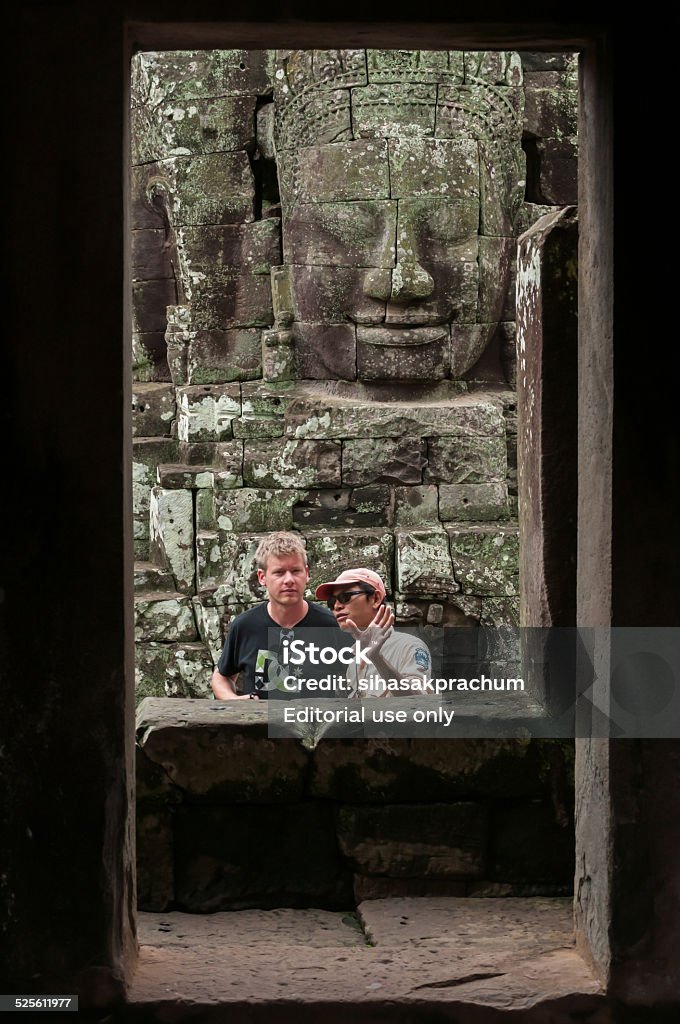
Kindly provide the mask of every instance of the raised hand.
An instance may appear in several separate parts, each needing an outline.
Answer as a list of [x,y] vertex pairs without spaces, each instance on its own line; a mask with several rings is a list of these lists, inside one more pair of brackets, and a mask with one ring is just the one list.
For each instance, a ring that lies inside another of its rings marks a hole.
[[348,618],[345,622],[345,627],[360,643],[364,655],[370,659],[373,654],[377,654],[393,631],[394,613],[387,605],[381,605],[373,619],[365,629],[360,629],[352,619]]

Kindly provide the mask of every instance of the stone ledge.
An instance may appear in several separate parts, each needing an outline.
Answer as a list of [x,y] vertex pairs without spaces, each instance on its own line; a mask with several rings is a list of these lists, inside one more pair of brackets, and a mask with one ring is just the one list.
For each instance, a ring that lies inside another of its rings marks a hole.
[[600,986],[573,947],[570,900],[382,900],[361,904],[360,913],[371,919],[376,945],[370,947],[343,915],[320,915],[318,911],[253,911],[197,916],[139,914],[140,958],[125,1009],[125,1021],[219,1021],[228,1016],[230,1024],[326,1021],[345,1024],[349,1016],[363,1024],[391,1021],[409,1024],[446,1021],[485,1024],[518,1018],[525,1024],[569,1024],[586,1019],[592,1024],[609,1024],[615,1019]]

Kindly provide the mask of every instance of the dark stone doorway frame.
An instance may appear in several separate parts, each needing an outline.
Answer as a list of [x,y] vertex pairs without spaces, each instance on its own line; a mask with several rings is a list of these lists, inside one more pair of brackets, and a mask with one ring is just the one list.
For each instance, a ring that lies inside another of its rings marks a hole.
[[[603,251],[611,237],[606,223],[611,215],[611,186],[603,174],[588,177],[588,167],[595,167],[596,157],[588,152],[594,141],[584,118],[583,103],[591,103],[590,112],[598,107],[597,85],[603,53],[602,35],[599,31],[537,26],[534,33],[530,27],[469,25],[363,25],[297,24],[293,27],[273,24],[222,24],[218,25],[129,23],[126,68],[133,53],[144,50],[166,50],[232,48],[256,49],[280,47],[300,48],[359,47],[445,49],[523,49],[579,52],[580,100],[579,135],[582,158],[579,170],[579,210],[583,204],[581,237],[586,239],[584,266],[579,283],[579,310],[583,322],[609,325],[602,338],[611,341],[611,288],[612,258]],[[606,972],[606,950],[591,951],[586,928],[581,920],[578,938],[582,949],[602,972]],[[604,437],[610,427],[611,406],[604,406],[591,425],[594,437]],[[600,135],[597,159],[612,167],[606,153],[606,135]],[[609,537],[604,535],[609,518],[604,507],[599,520],[604,530],[599,540],[609,543]],[[601,468],[602,482],[606,480],[609,467],[606,458]],[[593,256],[599,268],[593,288]],[[606,587],[608,576],[600,571],[599,582]],[[599,612],[597,624],[609,620]],[[126,324],[126,345],[129,351],[129,328]],[[588,596],[593,601],[593,588],[588,586]],[[606,498],[606,485],[599,496]],[[599,244],[591,248],[593,238]]]
[[[581,191],[579,213],[582,234],[579,378],[579,552],[578,623],[591,626],[665,624],[675,596],[662,526],[673,492],[666,482],[647,473],[651,447],[657,463],[671,461],[670,375],[659,374],[640,415],[635,405],[641,361],[626,348],[627,336],[667,338],[654,261],[634,258],[648,240],[643,218],[627,221],[617,256],[616,375],[613,370],[613,106],[616,97],[618,125],[644,124],[646,139],[667,129],[672,61],[666,54],[646,81],[630,81],[628,57],[658,52],[668,12],[652,4],[639,19],[615,19],[597,2],[571,4],[568,22],[547,24],[525,8],[517,22],[508,21],[507,5],[486,4],[482,23],[478,3],[457,9],[460,24],[360,24],[348,8],[343,22],[306,25],[307,6],[293,3],[285,11],[286,23],[219,23],[224,5],[203,4],[191,15],[207,19],[203,25],[165,23],[173,6],[129,0],[96,11],[74,1],[57,7],[22,4],[11,16],[6,55],[18,87],[8,114],[12,152],[9,173],[7,294],[15,301],[8,328],[14,380],[5,397],[8,480],[32,479],[49,485],[50,509],[31,495],[14,515],[5,576],[8,681],[4,773],[10,797],[2,802],[9,838],[3,882],[10,897],[5,971],[14,991],[78,991],[94,1005],[112,1005],[134,970],[133,787],[132,531],[129,500],[131,376],[123,274],[125,133],[130,51],[139,48],[371,45],[563,50],[581,52]],[[670,960],[678,927],[673,894],[680,841],[673,803],[680,790],[676,740],[663,744],[581,744],[580,815],[591,822],[579,867],[584,941],[614,997],[652,1005],[678,996],[677,964]],[[617,208],[624,222],[649,168],[644,147],[628,148],[625,131],[616,145],[632,183],[617,186]],[[621,923],[629,879],[645,876],[645,850],[654,870],[652,886]],[[393,12],[363,5],[359,17],[380,21]],[[626,543],[642,522],[648,528],[643,547]],[[637,810],[650,792],[648,821]]]

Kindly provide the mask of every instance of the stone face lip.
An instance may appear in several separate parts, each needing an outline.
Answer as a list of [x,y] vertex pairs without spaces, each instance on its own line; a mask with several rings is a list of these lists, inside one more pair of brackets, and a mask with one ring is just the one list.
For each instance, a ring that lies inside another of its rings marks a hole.
[[357,330],[357,341],[378,346],[393,346],[416,347],[429,344],[448,336],[448,330],[446,325],[438,326],[411,326],[405,328],[394,325],[388,328],[360,326]]

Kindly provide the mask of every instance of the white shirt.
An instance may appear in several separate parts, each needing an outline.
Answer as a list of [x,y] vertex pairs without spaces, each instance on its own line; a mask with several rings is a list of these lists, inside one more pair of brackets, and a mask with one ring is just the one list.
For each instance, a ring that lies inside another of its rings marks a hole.
[[[352,696],[361,698],[400,695],[432,693],[432,687],[426,688],[424,684],[431,675],[432,661],[429,649],[422,639],[408,633],[393,631],[387,639],[378,653],[394,670],[394,679],[385,680],[373,664],[362,662],[349,665],[348,678],[353,690]],[[424,682],[419,686],[419,679]]]

